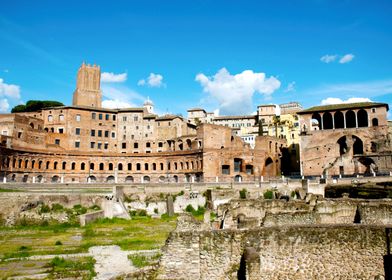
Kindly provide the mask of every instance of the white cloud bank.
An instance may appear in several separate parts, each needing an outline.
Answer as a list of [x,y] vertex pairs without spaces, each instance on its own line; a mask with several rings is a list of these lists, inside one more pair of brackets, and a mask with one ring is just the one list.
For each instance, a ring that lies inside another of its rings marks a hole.
[[121,83],[126,81],[127,79],[127,73],[115,74],[112,72],[103,72],[101,75],[101,82],[106,83]]
[[214,76],[209,77],[202,73],[198,74],[195,79],[202,87],[204,92],[208,93],[210,97],[218,102],[219,106],[219,112],[223,114],[246,114],[252,111],[253,108],[252,103],[252,98],[255,93],[259,93],[268,97],[281,86],[281,82],[273,76],[266,78],[266,73],[257,73],[250,70],[246,70],[239,74],[231,75],[226,68],[222,68]]
[[16,99],[20,99],[20,87],[16,85],[10,84],[5,83],[3,79],[0,78],[0,97],[2,97],[2,96],[11,98]]
[[139,86],[144,86],[146,85],[150,87],[157,87],[157,88],[166,86],[163,82],[163,76],[159,74],[151,73],[150,74],[148,78],[139,80],[137,84]]
[[8,112],[9,108],[9,104],[7,99],[0,99],[0,113],[4,113]]
[[339,63],[341,64],[345,64],[351,62],[354,58],[355,56],[352,54],[338,55],[336,54],[332,55],[326,54],[320,58],[320,62],[321,61],[328,64],[334,62],[338,60]]
[[295,84],[296,86],[296,82],[294,81],[289,83],[284,91],[284,92],[289,93],[287,92],[292,92],[296,91]]
[[373,101],[368,98],[364,98],[356,97],[349,98],[345,100],[338,98],[329,97],[321,101],[321,105],[341,104],[346,103],[352,103],[367,102],[371,102]]
[[124,108],[136,107],[136,104],[144,101],[146,99],[142,95],[124,86],[116,86],[102,85],[102,93],[105,99],[102,102],[102,107],[111,109]]

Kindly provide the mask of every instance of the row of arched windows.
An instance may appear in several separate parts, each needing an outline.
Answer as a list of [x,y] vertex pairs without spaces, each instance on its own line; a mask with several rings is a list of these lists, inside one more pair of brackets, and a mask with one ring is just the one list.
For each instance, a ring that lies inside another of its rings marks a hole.
[[[126,170],[130,171],[132,170],[136,171],[179,170],[186,170],[201,169],[202,165],[202,160],[194,160],[196,161],[176,162],[171,162],[169,161],[165,163],[138,163],[140,162],[132,163],[117,163],[117,170],[121,171]],[[49,161],[37,160],[22,159],[18,159],[18,161],[15,157],[12,161],[12,168],[25,169],[29,168],[43,170],[43,169],[64,170],[70,169],[71,170],[76,170],[78,166],[82,170],[87,170],[87,164],[84,162],[79,163],[77,167],[77,162],[71,162],[70,165],[65,161],[61,162],[55,161],[53,162]],[[109,164],[101,163],[89,163],[89,169],[92,170],[102,171],[109,170],[109,171],[114,170],[115,166],[114,163],[107,163]],[[10,158],[7,158],[5,162],[6,167],[10,169],[11,163]]]
[[[314,113],[312,116],[312,119],[317,125],[320,130],[346,128],[366,127],[370,126],[369,122],[367,110],[361,109],[356,113],[351,110],[347,111],[345,114],[340,111],[336,111],[333,115],[329,112],[325,112],[322,116],[318,113]],[[378,119],[374,117],[371,121],[373,126],[378,126]]]

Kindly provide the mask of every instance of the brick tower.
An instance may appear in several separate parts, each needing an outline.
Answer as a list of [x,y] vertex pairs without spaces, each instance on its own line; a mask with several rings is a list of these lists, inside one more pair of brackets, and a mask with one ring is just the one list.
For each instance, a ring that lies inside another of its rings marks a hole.
[[78,71],[77,78],[77,84],[76,89],[73,96],[73,106],[84,106],[100,108],[101,104],[102,94],[100,88],[100,66],[85,64],[84,61]]

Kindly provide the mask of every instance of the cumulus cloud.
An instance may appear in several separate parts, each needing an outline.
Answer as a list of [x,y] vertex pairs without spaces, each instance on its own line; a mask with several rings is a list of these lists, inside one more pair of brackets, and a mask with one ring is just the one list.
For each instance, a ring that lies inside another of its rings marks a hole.
[[230,74],[227,69],[222,68],[214,76],[209,77],[202,73],[198,74],[195,79],[202,87],[204,92],[208,93],[212,99],[216,100],[219,105],[220,113],[225,114],[243,114],[251,112],[252,108],[252,98],[255,93],[259,93],[268,97],[282,85],[279,80],[272,76],[267,79],[265,73],[257,73],[250,70],[246,70],[241,73],[233,75]]
[[116,86],[102,85],[102,92],[104,99],[102,102],[102,107],[107,108],[115,109],[116,108],[123,108],[136,107],[136,104],[143,102],[145,99],[143,96],[127,87],[118,85]]
[[7,99],[0,99],[0,113],[3,113],[8,112],[9,108],[9,104]]
[[163,76],[159,74],[151,73],[150,74],[148,78],[139,80],[137,84],[140,86],[144,86],[146,85],[150,87],[155,87],[159,88],[160,87],[164,87],[165,85],[163,82]]
[[321,105],[341,104],[346,103],[352,103],[367,102],[371,102],[373,101],[368,98],[354,97],[353,97],[343,100],[339,98],[330,97],[321,101]]
[[10,84],[5,83],[4,80],[0,78],[0,97],[3,96],[16,99],[20,99],[20,87],[16,85]]
[[296,90],[295,88],[296,82],[294,81],[292,82],[290,82],[287,86],[287,88],[283,91],[287,93],[288,92],[292,92]]
[[112,72],[103,72],[101,75],[101,82],[106,83],[118,83],[125,82],[127,79],[127,73],[115,74]]
[[338,56],[339,55],[328,55],[328,54],[323,56],[319,59],[323,62],[326,63],[330,63],[336,60]]
[[339,61],[339,63],[344,64],[350,62],[354,59],[354,55],[352,54],[347,54],[343,56]]

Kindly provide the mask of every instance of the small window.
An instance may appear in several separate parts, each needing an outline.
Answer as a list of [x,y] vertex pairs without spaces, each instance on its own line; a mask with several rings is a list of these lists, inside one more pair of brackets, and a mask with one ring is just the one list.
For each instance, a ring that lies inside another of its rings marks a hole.
[[112,118],[113,121],[116,121],[116,115],[113,115]]
[[55,139],[55,143],[56,145],[60,145],[60,139]]
[[48,115],[48,122],[52,122],[53,120],[53,116],[52,115]]
[[98,142],[97,147],[98,149],[102,149],[102,143],[100,142]]
[[91,142],[90,144],[90,148],[93,149],[95,148],[95,142]]
[[123,116],[123,121],[126,122],[127,121],[127,117],[125,116]]
[[76,135],[80,135],[80,128],[75,128],[75,133]]
[[138,147],[138,143],[134,143],[134,148],[137,149]]
[[150,148],[151,147],[151,143],[149,142],[147,142],[146,145],[147,148]]
[[139,128],[139,126],[136,126],[136,130],[140,129]]
[[159,148],[162,148],[163,147],[163,143],[161,142],[159,142],[158,145]]
[[376,108],[372,108],[371,111],[373,113],[377,112],[376,111]]
[[64,121],[64,115],[60,114],[62,115],[59,115],[59,121]]
[[109,120],[109,114],[106,114],[105,116],[105,120]]
[[136,115],[134,118],[134,121],[138,121],[138,117]]
[[82,115],[78,114],[76,116],[76,121],[79,122],[81,121],[81,116]]
[[103,119],[103,115],[101,114],[99,114],[99,120],[102,120]]
[[108,148],[108,143],[105,143],[104,145],[104,149],[107,150]]
[[126,142],[123,142],[122,145],[122,149],[126,149]]
[[111,135],[111,136],[113,139],[116,138],[115,133],[116,132],[112,132]]
[[58,128],[58,133],[63,134],[64,133],[64,129],[62,128]]
[[91,136],[94,137],[95,135],[95,130],[93,128],[91,131]]
[[80,141],[76,141],[75,144],[75,148],[80,148]]
[[102,137],[102,130],[98,130],[98,137]]
[[109,131],[105,131],[104,135],[107,139],[109,136]]
[[94,119],[95,121],[96,117],[96,113],[94,111],[92,114],[92,119]]

